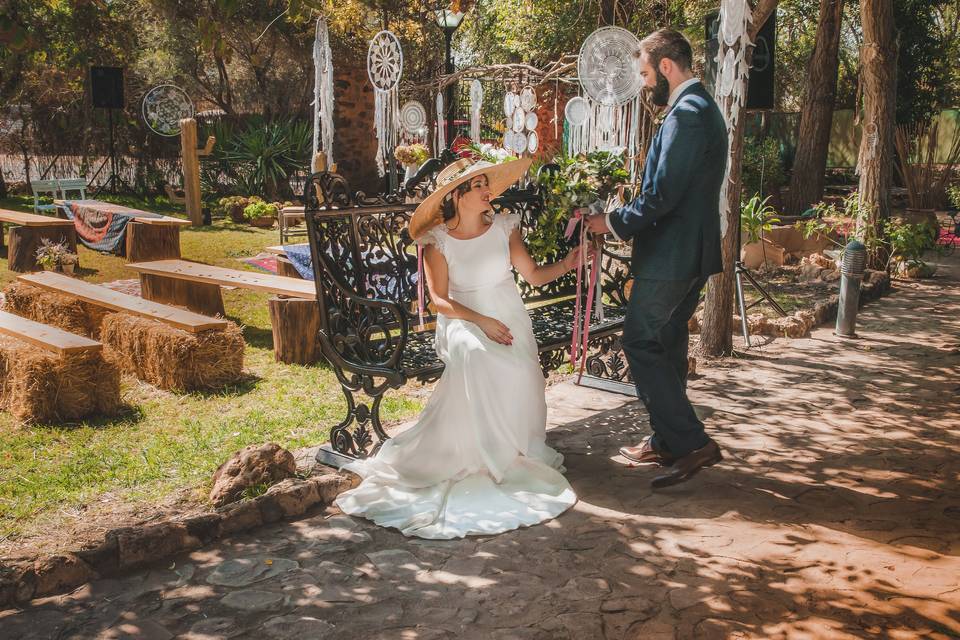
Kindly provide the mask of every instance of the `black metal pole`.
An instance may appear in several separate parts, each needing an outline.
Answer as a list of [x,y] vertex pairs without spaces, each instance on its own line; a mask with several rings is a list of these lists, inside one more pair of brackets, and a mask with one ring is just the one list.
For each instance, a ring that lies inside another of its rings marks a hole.
[[114,124],[112,115],[113,109],[108,107],[109,140],[110,155],[111,173],[109,181],[111,194],[116,196],[117,190],[116,186],[117,174],[117,167],[114,142]]
[[[454,107],[455,93],[455,86],[453,82],[447,85],[445,100],[446,136],[448,148],[452,145],[454,140],[454,119],[456,111]],[[454,70],[452,58],[452,39],[454,30],[446,27],[444,30],[445,35],[446,49],[445,72],[447,76],[451,75]]]

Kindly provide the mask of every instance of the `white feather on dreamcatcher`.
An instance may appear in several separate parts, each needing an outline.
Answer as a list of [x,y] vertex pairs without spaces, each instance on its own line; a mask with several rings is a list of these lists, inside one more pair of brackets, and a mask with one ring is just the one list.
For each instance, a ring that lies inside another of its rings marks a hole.
[[474,79],[470,88],[471,116],[471,139],[475,142],[479,143],[481,132],[481,112],[484,94],[483,88],[481,83],[478,79]]
[[[740,117],[740,112],[745,103],[749,66],[746,59],[747,48],[752,44],[749,38],[749,30],[752,19],[752,11],[747,0],[722,0],[719,19],[719,38],[721,42],[716,59],[718,66],[715,93],[715,98],[725,118],[728,134],[734,130]],[[727,231],[729,174],[731,166],[728,161],[720,196],[720,220],[721,236],[725,236]]]
[[316,164],[318,152],[322,152],[326,157],[328,168],[334,164],[333,154],[334,126],[333,114],[334,110],[334,97],[332,56],[326,19],[322,17],[317,20],[313,52],[315,75],[313,108],[312,167],[313,171],[320,170]]
[[439,157],[447,145],[446,140],[446,128],[444,125],[444,102],[442,92],[438,92],[436,100],[437,128],[435,156]]
[[375,127],[378,143],[376,159],[379,175],[383,176],[392,153],[398,142],[400,125],[398,86],[403,67],[403,58],[401,46],[395,35],[385,30],[375,35],[370,43],[367,62],[368,76],[375,90]]

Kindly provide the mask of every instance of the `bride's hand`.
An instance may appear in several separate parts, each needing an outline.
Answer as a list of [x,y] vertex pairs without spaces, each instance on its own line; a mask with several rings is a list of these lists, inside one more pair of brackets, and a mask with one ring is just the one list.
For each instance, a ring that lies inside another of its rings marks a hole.
[[492,341],[509,346],[512,345],[513,337],[508,327],[501,322],[491,317],[485,316],[477,321],[477,324],[487,337]]
[[[565,256],[562,261],[564,267],[568,272],[576,267],[580,259],[580,255],[583,248],[582,245],[576,247]],[[587,254],[587,261],[592,260],[596,252],[595,248],[592,245],[588,247]]]

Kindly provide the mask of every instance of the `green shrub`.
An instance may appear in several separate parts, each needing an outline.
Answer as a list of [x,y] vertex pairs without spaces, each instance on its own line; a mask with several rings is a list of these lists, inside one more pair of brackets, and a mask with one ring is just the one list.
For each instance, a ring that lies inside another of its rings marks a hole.
[[773,137],[760,140],[749,138],[745,141],[742,164],[742,197],[771,192],[787,183],[781,155],[780,143]]
[[775,216],[776,210],[768,204],[769,197],[761,199],[759,194],[755,194],[741,209],[741,229],[746,233],[748,244],[761,241],[762,232],[772,230],[772,225],[781,221]]
[[257,197],[252,197],[250,203],[243,210],[244,217],[248,220],[264,217],[276,217],[278,213],[278,208],[276,204],[268,203]]

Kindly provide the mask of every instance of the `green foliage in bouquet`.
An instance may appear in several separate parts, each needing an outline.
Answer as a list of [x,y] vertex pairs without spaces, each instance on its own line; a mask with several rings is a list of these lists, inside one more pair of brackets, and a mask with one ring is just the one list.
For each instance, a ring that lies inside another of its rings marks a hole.
[[560,156],[553,162],[560,167],[556,171],[538,170],[536,180],[544,199],[544,213],[525,240],[531,254],[538,262],[552,261],[558,258],[561,251],[564,231],[574,209],[586,206],[597,200],[606,200],[619,186],[628,182],[629,174],[624,168],[623,155],[607,152],[594,152],[576,157]]

